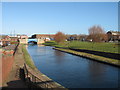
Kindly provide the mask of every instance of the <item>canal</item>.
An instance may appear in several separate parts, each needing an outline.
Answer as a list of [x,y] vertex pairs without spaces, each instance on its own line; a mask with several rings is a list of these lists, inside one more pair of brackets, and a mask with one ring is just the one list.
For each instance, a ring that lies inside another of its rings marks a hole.
[[55,81],[67,88],[117,88],[118,86],[118,70],[120,70],[119,68],[115,67],[105,64],[94,61],[84,58],[76,56],[66,53],[62,52],[52,49],[52,47],[48,46],[36,46],[38,45],[31,46],[29,45],[27,49],[33,60],[36,66],[40,72],[44,73],[46,75]]

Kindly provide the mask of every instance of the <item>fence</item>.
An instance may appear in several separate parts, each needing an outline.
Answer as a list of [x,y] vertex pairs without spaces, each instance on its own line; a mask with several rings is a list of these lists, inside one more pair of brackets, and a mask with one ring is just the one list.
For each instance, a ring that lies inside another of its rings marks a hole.
[[43,78],[40,78],[34,75],[29,71],[28,70],[27,66],[28,65],[24,64],[24,69],[23,67],[24,71],[24,78],[26,82],[26,84],[27,82],[29,87],[42,88],[65,88],[52,80],[48,78],[44,77],[46,75],[43,75]]

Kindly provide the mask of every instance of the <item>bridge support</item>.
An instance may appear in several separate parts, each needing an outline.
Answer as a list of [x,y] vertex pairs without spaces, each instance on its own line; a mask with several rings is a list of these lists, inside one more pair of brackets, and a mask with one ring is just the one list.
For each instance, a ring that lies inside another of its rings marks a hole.
[[41,44],[46,42],[42,39],[37,39],[37,44]]
[[20,44],[28,44],[28,39],[19,39]]

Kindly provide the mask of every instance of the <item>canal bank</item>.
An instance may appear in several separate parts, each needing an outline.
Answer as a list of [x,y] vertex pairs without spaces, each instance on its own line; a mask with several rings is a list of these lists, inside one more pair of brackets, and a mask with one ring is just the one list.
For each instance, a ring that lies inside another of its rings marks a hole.
[[34,62],[35,65],[39,71],[43,73],[49,77],[53,80],[59,83],[67,88],[117,88],[118,86],[118,70],[120,70],[119,68],[111,66],[111,65],[100,63],[92,60],[86,59],[88,58],[78,57],[78,56],[63,52],[56,50],[53,49],[53,47],[47,46],[42,46],[36,45],[30,46],[30,44],[27,48],[28,52],[32,58]]
[[[15,53],[14,61],[13,63],[12,70],[10,72],[9,77],[8,75],[7,79],[2,86],[3,90],[5,89],[18,88],[40,88],[44,89],[49,88],[64,88],[64,89],[66,88],[62,86],[56,82],[55,82],[51,79],[42,73],[38,70],[37,69],[34,65],[34,64],[31,58],[30,59],[30,55],[27,52],[25,45],[19,45]],[[27,61],[25,60],[26,58],[27,60]]]
[[57,50],[68,53],[78,56],[90,59],[91,60],[97,61],[103,63],[111,65],[118,67],[120,67],[120,61],[116,59],[106,58],[104,57],[91,54],[82,52],[80,52],[73,50],[62,48],[52,48],[56,50]]
[[27,82],[28,87],[36,88],[40,88],[44,89],[49,88],[62,88],[68,90],[66,88],[54,81],[48,77],[44,74],[39,71],[34,64],[34,63],[25,46],[27,45],[22,45],[22,51],[25,62],[23,69],[24,69],[25,75],[24,75],[26,80],[24,81]]
[[90,59],[91,60],[98,61],[96,62],[101,62],[105,64],[108,64],[114,66],[120,67],[120,57],[119,57],[120,55],[118,50],[119,48],[119,42],[118,44],[116,43],[110,44],[112,43],[98,43],[82,42],[75,41],[71,42],[66,42],[62,44],[59,44],[54,41],[49,41],[43,44],[47,46],[51,46],[56,47],[53,49],[68,53],[78,56],[79,56]]

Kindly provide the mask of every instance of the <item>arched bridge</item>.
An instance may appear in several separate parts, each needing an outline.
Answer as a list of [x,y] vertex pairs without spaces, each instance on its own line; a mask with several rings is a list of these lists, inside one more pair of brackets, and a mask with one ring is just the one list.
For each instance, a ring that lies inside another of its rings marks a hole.
[[33,41],[34,42],[38,42],[38,40],[36,39],[28,39],[28,43]]
[[20,43],[23,44],[28,44],[30,42],[36,42],[37,44],[41,44],[45,42],[45,40],[43,39],[38,39],[34,38],[36,39],[19,39]]

